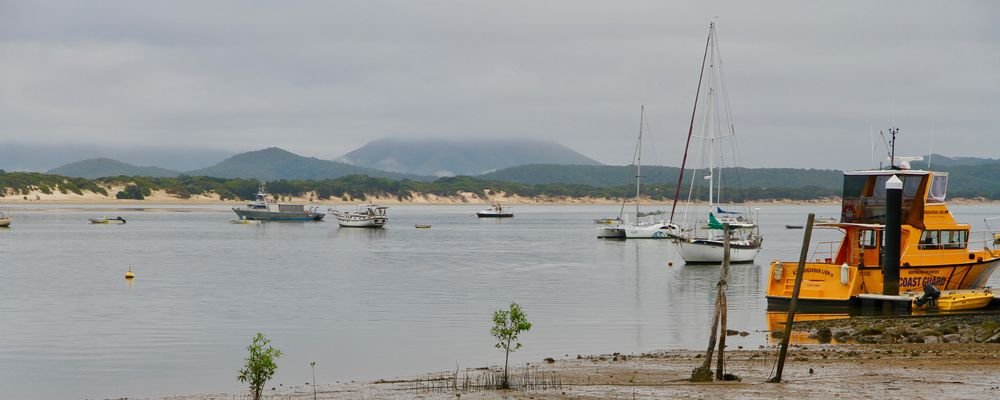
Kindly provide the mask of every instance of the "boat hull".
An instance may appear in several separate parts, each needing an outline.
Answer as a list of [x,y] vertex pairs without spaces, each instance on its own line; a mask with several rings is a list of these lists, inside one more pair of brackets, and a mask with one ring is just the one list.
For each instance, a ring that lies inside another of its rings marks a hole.
[[674,237],[677,227],[666,223],[651,223],[653,224],[641,225],[626,225],[622,227],[625,234],[626,239],[669,239]]
[[10,218],[0,218],[0,227],[9,227],[12,221],[12,219]]
[[599,227],[598,229],[597,238],[602,239],[625,239],[625,231],[623,228],[615,226],[606,226],[604,227]]
[[[883,290],[883,277],[881,267],[877,266],[862,267],[838,265],[831,263],[805,263],[799,295],[799,302],[818,306],[855,305],[859,294],[881,294]],[[980,289],[984,287],[992,274],[1000,265],[1000,257],[960,264],[928,265],[904,265],[899,268],[899,292],[921,292],[925,284],[932,284],[942,291],[953,290]],[[788,306],[794,286],[797,262],[773,262],[770,267],[767,294],[769,308],[782,308]]]
[[[680,253],[686,264],[718,264],[722,262],[724,257],[724,243],[720,240],[703,240],[695,239],[693,240],[682,240],[678,242]],[[730,248],[730,263],[752,263],[760,249],[759,245],[751,245],[731,243]]]
[[320,221],[325,217],[325,213],[309,212],[287,212],[260,210],[254,210],[234,208],[233,210],[239,218],[251,220],[270,221]]
[[357,219],[337,217],[338,224],[343,227],[373,228],[380,228],[387,224],[389,218],[380,217],[364,219]]
[[478,218],[513,218],[513,214],[511,213],[499,212],[501,213],[493,212],[489,212],[481,211],[476,213]]

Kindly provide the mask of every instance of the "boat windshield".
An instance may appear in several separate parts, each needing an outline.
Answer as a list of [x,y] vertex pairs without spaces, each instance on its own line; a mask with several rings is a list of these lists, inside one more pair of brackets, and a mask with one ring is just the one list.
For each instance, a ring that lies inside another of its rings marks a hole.
[[[842,222],[849,223],[884,224],[885,220],[886,193],[885,188],[886,181],[893,175],[883,174],[875,175],[844,175],[843,197]],[[906,220],[914,206],[914,200],[921,192],[921,188],[929,175],[911,175],[901,174],[897,176],[903,181],[903,193],[902,219]]]

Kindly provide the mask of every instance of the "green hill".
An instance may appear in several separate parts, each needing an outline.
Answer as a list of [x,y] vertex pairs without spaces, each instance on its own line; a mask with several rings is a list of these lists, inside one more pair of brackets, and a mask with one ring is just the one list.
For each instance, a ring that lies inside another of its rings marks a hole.
[[408,174],[389,172],[356,166],[334,161],[322,160],[317,158],[300,156],[282,149],[275,147],[238,154],[210,167],[186,172],[185,175],[230,178],[259,179],[267,180],[288,179],[318,180],[323,179],[332,179],[350,175],[365,175],[373,177],[396,179],[431,180],[431,177]]
[[48,171],[49,174],[92,179],[102,177],[121,176],[175,177],[179,175],[179,172],[157,167],[147,167],[137,166],[106,158],[95,158],[72,163],[61,166]]

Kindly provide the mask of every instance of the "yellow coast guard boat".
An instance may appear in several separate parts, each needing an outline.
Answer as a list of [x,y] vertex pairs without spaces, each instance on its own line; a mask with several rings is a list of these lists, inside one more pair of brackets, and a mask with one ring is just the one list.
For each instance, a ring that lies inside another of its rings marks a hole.
[[[838,229],[844,233],[838,245],[823,255],[814,251],[811,262],[805,264],[798,304],[824,306],[850,305],[858,300],[858,294],[883,294],[882,252],[886,201],[885,182],[895,174],[903,183],[900,246],[899,292],[922,292],[924,285],[931,284],[940,289],[943,296],[948,290],[981,289],[1000,264],[1000,247],[992,232],[971,233],[969,224],[957,223],[945,203],[948,173],[918,170],[871,170],[844,173],[841,217],[839,222],[815,224],[820,228]],[[776,261],[771,263],[767,290],[768,308],[787,307],[793,291],[797,262]]]

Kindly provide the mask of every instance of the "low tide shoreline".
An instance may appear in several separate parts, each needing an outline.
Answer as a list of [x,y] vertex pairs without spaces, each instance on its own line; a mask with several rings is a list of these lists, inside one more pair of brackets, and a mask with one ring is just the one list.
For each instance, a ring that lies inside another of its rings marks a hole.
[[[778,347],[774,344],[755,349],[727,348],[724,370],[738,380],[704,383],[690,383],[691,371],[705,362],[705,351],[689,350],[659,351],[637,354],[610,354],[539,360],[517,368],[516,373],[528,371],[549,387],[529,390],[456,390],[455,377],[474,377],[490,372],[483,368],[432,373],[410,377],[316,385],[316,399],[376,398],[397,399],[605,399],[613,398],[756,399],[792,398],[797,399],[943,398],[954,399],[994,398],[1000,394],[1000,374],[1000,312],[974,314],[907,317],[870,317],[808,322],[796,325],[796,332],[814,339],[821,328],[857,333],[876,326],[882,331],[919,331],[919,341],[905,339],[913,336],[898,335],[896,340],[878,343],[811,344],[791,345],[780,383],[766,383],[774,375]],[[266,394],[273,399],[312,399],[315,394],[311,385],[276,387]],[[198,400],[244,398],[245,392],[172,396],[164,398],[174,400]]]

